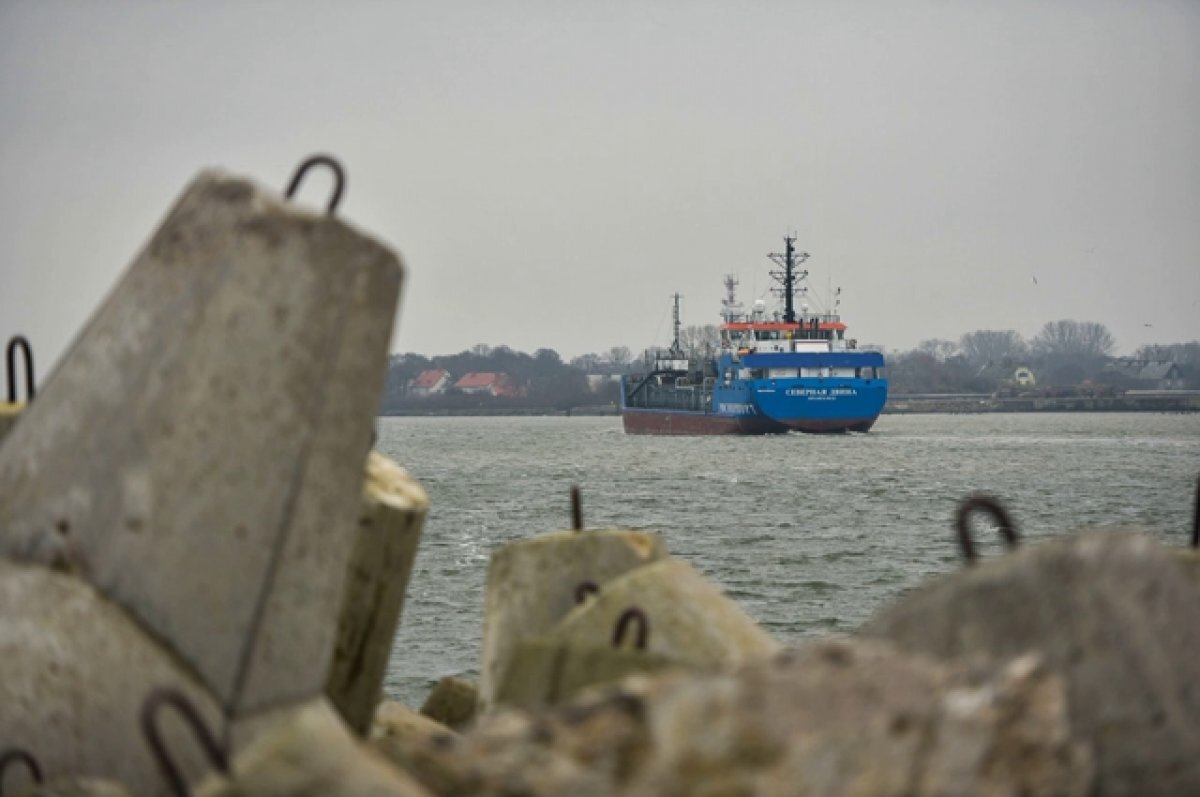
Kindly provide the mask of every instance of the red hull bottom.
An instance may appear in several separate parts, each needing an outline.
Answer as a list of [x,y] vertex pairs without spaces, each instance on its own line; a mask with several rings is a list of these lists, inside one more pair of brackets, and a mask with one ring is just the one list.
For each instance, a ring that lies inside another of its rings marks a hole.
[[627,409],[623,413],[623,424],[625,432],[631,434],[674,435],[721,435],[725,434],[740,435],[777,434],[790,431],[788,426],[760,416],[735,417],[696,413],[680,413],[665,411],[631,411]]
[[622,414],[624,431],[629,434],[670,435],[744,435],[779,434],[794,431],[813,433],[867,432],[875,422],[874,418],[863,420],[816,419],[783,423],[761,416],[721,416],[709,414],[662,411],[641,411],[625,409]]

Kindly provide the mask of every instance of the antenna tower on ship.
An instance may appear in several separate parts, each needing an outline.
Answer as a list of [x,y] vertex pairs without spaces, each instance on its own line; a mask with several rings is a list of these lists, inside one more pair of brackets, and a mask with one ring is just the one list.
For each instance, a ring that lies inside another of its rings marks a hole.
[[673,357],[678,358],[683,357],[683,352],[680,343],[681,320],[680,313],[680,304],[681,294],[677,292],[673,296],[674,301],[673,310],[673,341],[671,345],[669,354]]
[[774,270],[768,272],[782,287],[771,289],[773,293],[784,298],[784,312],[783,321],[787,323],[795,323],[797,319],[794,304],[794,299],[800,284],[808,275],[808,270],[800,271],[799,266],[809,258],[808,253],[796,251],[794,245],[797,238],[793,235],[785,236],[785,254],[772,253],[767,256],[778,265],[782,267],[782,271]]
[[743,312],[742,307],[736,298],[736,292],[739,282],[735,276],[731,274],[726,274],[724,280],[724,285],[726,290],[727,296],[722,302],[722,317],[727,323],[731,323],[737,320],[741,317]]

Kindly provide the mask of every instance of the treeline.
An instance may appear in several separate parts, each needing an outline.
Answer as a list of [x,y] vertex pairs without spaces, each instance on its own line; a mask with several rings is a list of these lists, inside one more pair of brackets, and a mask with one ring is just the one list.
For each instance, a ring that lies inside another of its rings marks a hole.
[[[566,361],[553,349],[541,348],[530,354],[502,346],[479,345],[457,354],[429,357],[415,353],[394,354],[390,359],[381,411],[386,414],[432,411],[470,411],[485,407],[490,411],[567,410],[578,407],[616,404],[619,388],[614,376],[643,369],[659,349],[647,349],[635,357],[627,347],[614,347],[605,352],[586,354]],[[1126,373],[1112,367],[1116,340],[1102,323],[1062,320],[1048,323],[1029,341],[1013,330],[981,330],[967,333],[956,341],[938,339],[926,340],[910,351],[888,353],[886,371],[891,393],[990,393],[1013,389],[1015,370],[1023,366],[1033,371],[1037,389],[1078,388],[1116,392],[1139,387]],[[409,386],[420,373],[432,369],[445,369],[455,380],[471,372],[504,373],[519,389],[519,396],[468,395],[452,388],[437,396],[413,396]],[[1185,387],[1200,390],[1200,341],[1141,347],[1134,357],[1149,361],[1167,361],[1177,364]],[[694,357],[713,357],[719,342],[717,327],[709,325],[682,328],[679,343],[685,353]]]
[[[888,354],[886,371],[891,393],[990,393],[1020,388],[1015,383],[1015,370],[1023,366],[1032,371],[1038,391],[1077,389],[1100,393],[1115,393],[1143,387],[1128,371],[1114,366],[1115,339],[1102,323],[1061,320],[1045,324],[1035,337],[1027,342],[1014,330],[982,330],[965,334],[957,341],[933,339],[922,342],[914,350]],[[1185,388],[1200,389],[1200,340],[1186,343],[1143,346],[1136,351],[1133,360],[1176,363]]]

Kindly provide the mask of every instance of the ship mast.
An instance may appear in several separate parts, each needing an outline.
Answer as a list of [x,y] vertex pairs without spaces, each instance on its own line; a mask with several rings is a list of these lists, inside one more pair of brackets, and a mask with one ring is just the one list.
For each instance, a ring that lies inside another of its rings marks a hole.
[[794,304],[794,298],[798,288],[798,283],[808,276],[807,270],[800,271],[798,267],[809,258],[808,253],[796,251],[794,245],[797,238],[793,235],[785,236],[785,254],[772,253],[767,256],[778,265],[782,267],[781,271],[773,270],[768,273],[782,286],[771,291],[784,299],[784,311],[783,322],[793,323],[797,321]]
[[669,353],[672,358],[679,358],[683,357],[683,352],[680,343],[681,320],[680,313],[680,304],[681,294],[677,292],[673,295],[674,302],[673,307],[673,341],[671,345]]

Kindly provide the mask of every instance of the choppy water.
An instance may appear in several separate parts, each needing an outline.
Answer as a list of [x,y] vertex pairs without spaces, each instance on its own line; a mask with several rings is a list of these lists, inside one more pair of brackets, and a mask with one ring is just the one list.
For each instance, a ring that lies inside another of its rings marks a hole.
[[[386,683],[388,695],[418,706],[434,681],[447,674],[477,678],[487,560],[496,545],[570,525],[569,486],[581,485],[586,527],[632,527],[662,533],[671,552],[698,567],[784,643],[832,631],[852,631],[883,603],[923,579],[961,566],[949,523],[957,500],[973,491],[988,491],[1003,498],[1025,539],[1046,538],[1086,524],[1142,524],[1176,545],[1186,542],[1200,461],[1200,415],[1104,414],[884,415],[869,435],[674,438],[624,435],[618,418],[380,418],[378,447],[421,479],[432,501]],[[980,537],[981,556],[998,555],[1000,542]]]

